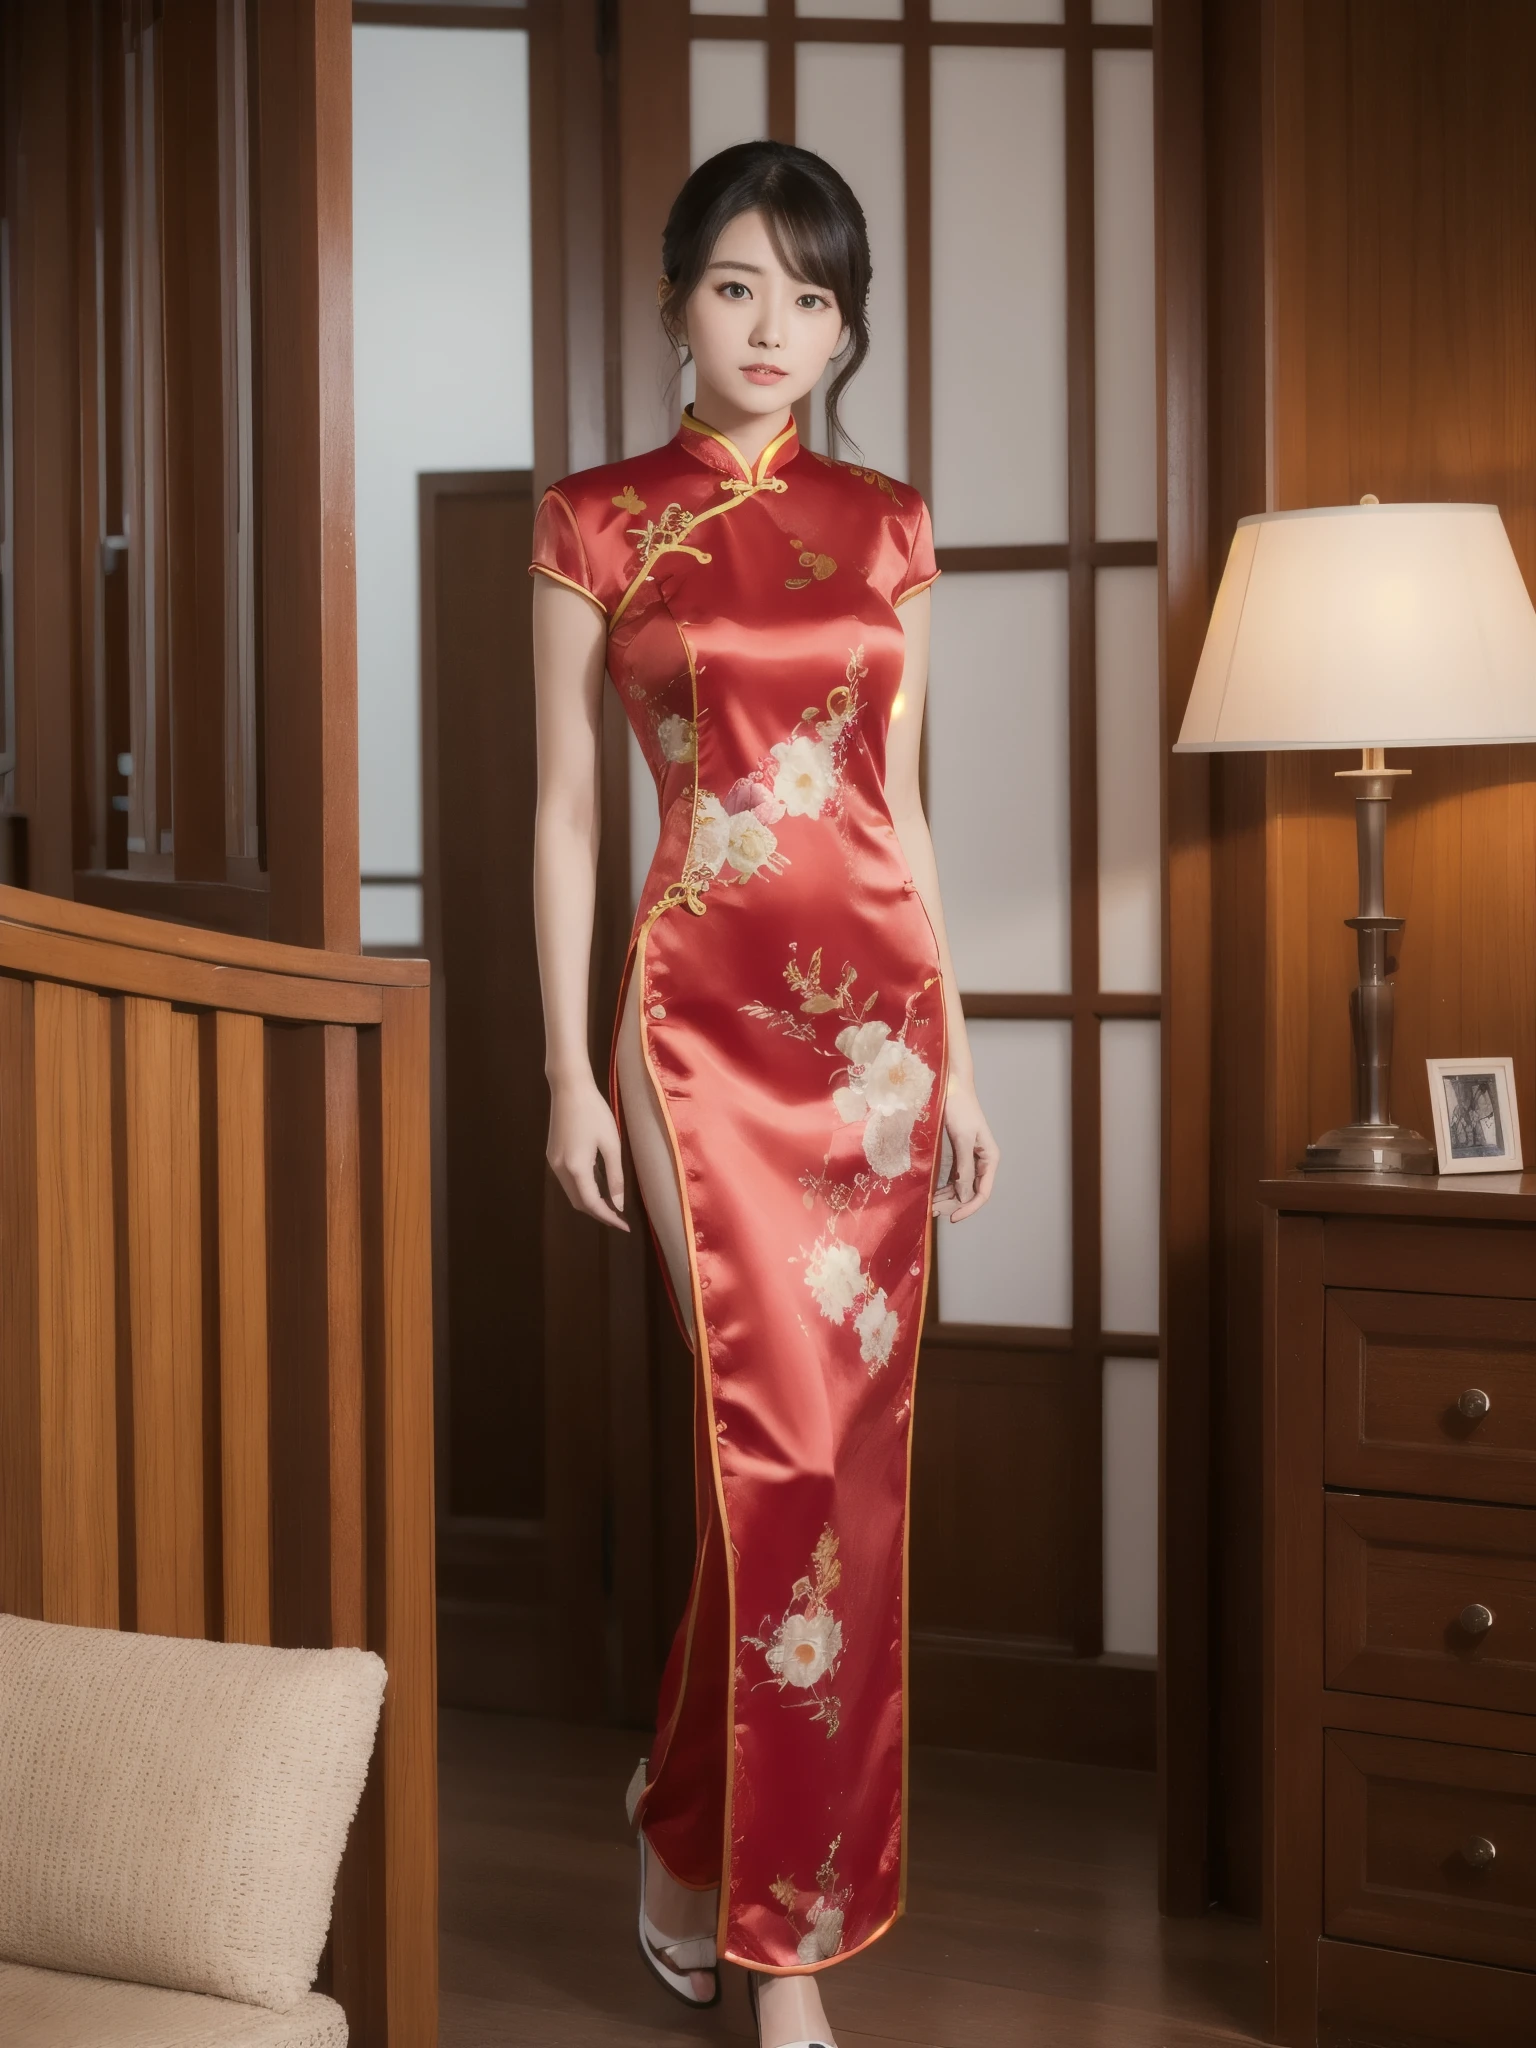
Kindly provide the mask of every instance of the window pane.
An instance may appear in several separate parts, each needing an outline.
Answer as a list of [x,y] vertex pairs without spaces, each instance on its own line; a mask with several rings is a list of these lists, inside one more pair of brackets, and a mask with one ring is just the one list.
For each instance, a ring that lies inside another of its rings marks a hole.
[[934,22],[951,22],[1060,23],[1063,19],[1063,0],[932,0],[931,17]]
[[979,1098],[1007,1164],[989,1203],[957,1228],[941,1220],[936,1227],[940,1313],[945,1321],[1064,1328],[1071,1324],[1071,1244],[1070,1025],[1064,1022],[975,1019],[968,1026]]
[[932,52],[932,136],[934,516],[940,545],[1062,542],[1067,532],[1065,195],[1063,53],[1057,49],[937,47]]
[[965,574],[950,572],[935,585],[931,678],[927,702],[927,805],[943,882],[943,897],[956,975],[965,991],[1064,992],[1070,988],[1070,887],[1068,725],[1068,584],[1064,572]]
[[1152,994],[1160,988],[1161,946],[1160,789],[1157,572],[1151,568],[1098,570],[1096,583],[1098,821],[1101,990]]
[[1094,53],[1096,439],[1097,532],[1102,539],[1154,539],[1157,531],[1153,68],[1151,51],[1101,50]]
[[734,143],[764,137],[767,132],[767,46],[764,42],[695,40],[690,44],[690,161],[692,168]]
[[767,0],[691,0],[691,11],[696,14],[717,14],[761,17],[767,13]]
[[[798,142],[829,160],[850,183],[866,214],[874,270],[869,299],[871,352],[841,401],[842,420],[863,461],[900,478],[907,474],[905,177],[902,49],[900,45],[803,42],[797,46],[796,118]],[[826,453],[823,389],[812,400],[812,445]]]
[[1110,1020],[1101,1025],[1102,1327],[1111,1332],[1157,1334],[1159,1323],[1160,1114],[1160,1025],[1154,1020]]
[[901,20],[903,12],[903,0],[796,0],[796,13],[802,18],[849,18]]
[[1154,1359],[1108,1358],[1104,1363],[1102,1384],[1103,1626],[1105,1652],[1156,1657],[1158,1612],[1158,1362]]
[[1154,0],[1093,0],[1092,18],[1095,23],[1152,26]]
[[374,884],[364,881],[361,890],[361,946],[417,947],[423,943],[423,917],[422,888],[420,884]]
[[[361,855],[364,872],[413,875],[421,870],[418,477],[421,471],[529,469],[533,461],[527,35],[513,32],[363,26],[353,36],[353,183],[359,786]],[[417,933],[382,943],[418,944]]]

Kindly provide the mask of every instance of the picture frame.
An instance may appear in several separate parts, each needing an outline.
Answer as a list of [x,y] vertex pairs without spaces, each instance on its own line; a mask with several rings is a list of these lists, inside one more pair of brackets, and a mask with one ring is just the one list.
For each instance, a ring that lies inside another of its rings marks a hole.
[[1440,1174],[1523,1171],[1523,1165],[1512,1057],[1428,1058],[1427,1066]]

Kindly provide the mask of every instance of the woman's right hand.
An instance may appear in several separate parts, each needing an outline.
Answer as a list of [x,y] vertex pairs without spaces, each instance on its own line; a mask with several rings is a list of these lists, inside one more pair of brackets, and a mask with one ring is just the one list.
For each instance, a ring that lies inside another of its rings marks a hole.
[[[574,1208],[602,1223],[627,1232],[630,1227],[621,1214],[624,1198],[621,1142],[617,1123],[607,1100],[590,1074],[584,1080],[552,1088],[547,1159]],[[595,1169],[600,1158],[609,1198],[600,1190]]]

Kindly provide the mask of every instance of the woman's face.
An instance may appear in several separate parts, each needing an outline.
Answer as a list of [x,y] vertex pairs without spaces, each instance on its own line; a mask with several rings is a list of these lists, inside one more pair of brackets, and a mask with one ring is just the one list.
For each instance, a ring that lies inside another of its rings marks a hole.
[[750,415],[778,414],[815,388],[843,337],[843,323],[833,294],[788,273],[780,260],[762,214],[754,209],[729,222],[719,237],[704,275],[683,308],[683,327],[695,363],[699,398]]

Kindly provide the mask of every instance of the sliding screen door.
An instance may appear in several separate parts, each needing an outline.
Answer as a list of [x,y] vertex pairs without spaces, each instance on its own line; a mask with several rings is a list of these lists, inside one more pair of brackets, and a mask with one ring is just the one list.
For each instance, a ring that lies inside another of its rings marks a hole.
[[[940,1229],[916,1412],[912,1584],[915,1733],[929,1740],[1150,1765],[1153,1751],[1159,1314],[1160,932],[1151,0],[695,0],[687,25],[691,161],[761,133],[795,139],[838,165],[866,208],[874,257],[873,352],[844,406],[862,460],[915,481],[932,505],[939,555],[925,761],[926,796],[981,1098],[1005,1153],[996,1197],[977,1219]],[[643,876],[655,830],[649,777],[635,786],[633,861]],[[625,446],[645,446],[659,435],[626,406]]]

